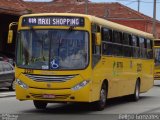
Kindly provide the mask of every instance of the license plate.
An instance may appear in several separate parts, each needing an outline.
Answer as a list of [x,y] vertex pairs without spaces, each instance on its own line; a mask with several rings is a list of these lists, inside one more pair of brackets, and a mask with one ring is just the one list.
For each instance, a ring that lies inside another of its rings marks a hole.
[[55,95],[51,94],[45,94],[44,93],[43,98],[55,98]]

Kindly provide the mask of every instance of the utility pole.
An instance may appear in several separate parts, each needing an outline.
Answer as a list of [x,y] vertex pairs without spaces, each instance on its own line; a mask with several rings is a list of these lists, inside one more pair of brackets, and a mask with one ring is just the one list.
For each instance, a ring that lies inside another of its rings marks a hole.
[[88,14],[88,0],[85,0],[85,14]]
[[138,2],[138,12],[140,12],[140,0],[136,1]]
[[152,33],[154,36],[155,38],[156,36],[156,0],[154,0],[153,15],[153,24]]

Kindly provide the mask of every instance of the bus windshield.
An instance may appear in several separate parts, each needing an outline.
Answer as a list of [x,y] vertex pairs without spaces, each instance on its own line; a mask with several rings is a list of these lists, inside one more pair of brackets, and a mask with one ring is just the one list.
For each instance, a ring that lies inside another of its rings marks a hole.
[[16,62],[17,66],[22,68],[41,69],[55,69],[61,70],[68,69],[84,69],[88,64],[89,53],[88,46],[88,39],[89,37],[88,32],[84,31],[68,30],[38,30],[33,29],[29,30],[24,30],[19,32],[17,50],[17,58]]
[[160,48],[155,48],[155,67],[160,67]]

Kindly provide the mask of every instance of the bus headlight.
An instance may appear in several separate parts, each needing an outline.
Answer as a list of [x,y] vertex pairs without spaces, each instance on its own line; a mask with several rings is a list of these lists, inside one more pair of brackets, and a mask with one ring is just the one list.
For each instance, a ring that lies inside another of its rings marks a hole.
[[16,79],[16,84],[25,89],[28,89],[28,87],[25,83],[18,79]]
[[74,90],[78,90],[85,86],[89,83],[89,80],[86,80],[78,84],[72,88],[70,89]]

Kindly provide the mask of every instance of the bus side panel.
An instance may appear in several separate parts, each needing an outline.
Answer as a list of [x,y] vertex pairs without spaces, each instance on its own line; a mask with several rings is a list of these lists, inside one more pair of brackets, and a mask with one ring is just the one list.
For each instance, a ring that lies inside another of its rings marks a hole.
[[109,57],[103,56],[102,57],[99,63],[93,68],[92,80],[93,78],[92,94],[92,100],[95,101],[99,100],[100,92],[101,86],[103,81],[106,80],[108,81],[108,98],[115,97],[118,95],[118,91],[117,87],[118,89],[118,84],[116,78],[115,80],[113,76],[115,73],[113,71],[114,58],[113,57]]
[[153,74],[154,66],[153,60],[142,60],[143,63],[142,72],[143,73],[141,81],[141,92],[145,92],[149,90],[153,85],[154,80],[153,76],[154,72]]
[[119,62],[123,63],[122,64],[122,69],[121,67],[122,71],[119,74],[120,77],[121,75],[121,79],[118,84],[119,88],[119,96],[122,96],[132,94],[134,91],[135,86],[134,88],[134,86],[137,78],[137,74],[135,70],[135,68],[136,70],[135,65],[137,61],[134,60],[130,58],[117,58],[117,69],[118,69],[117,72],[119,72],[120,65],[118,65]]

